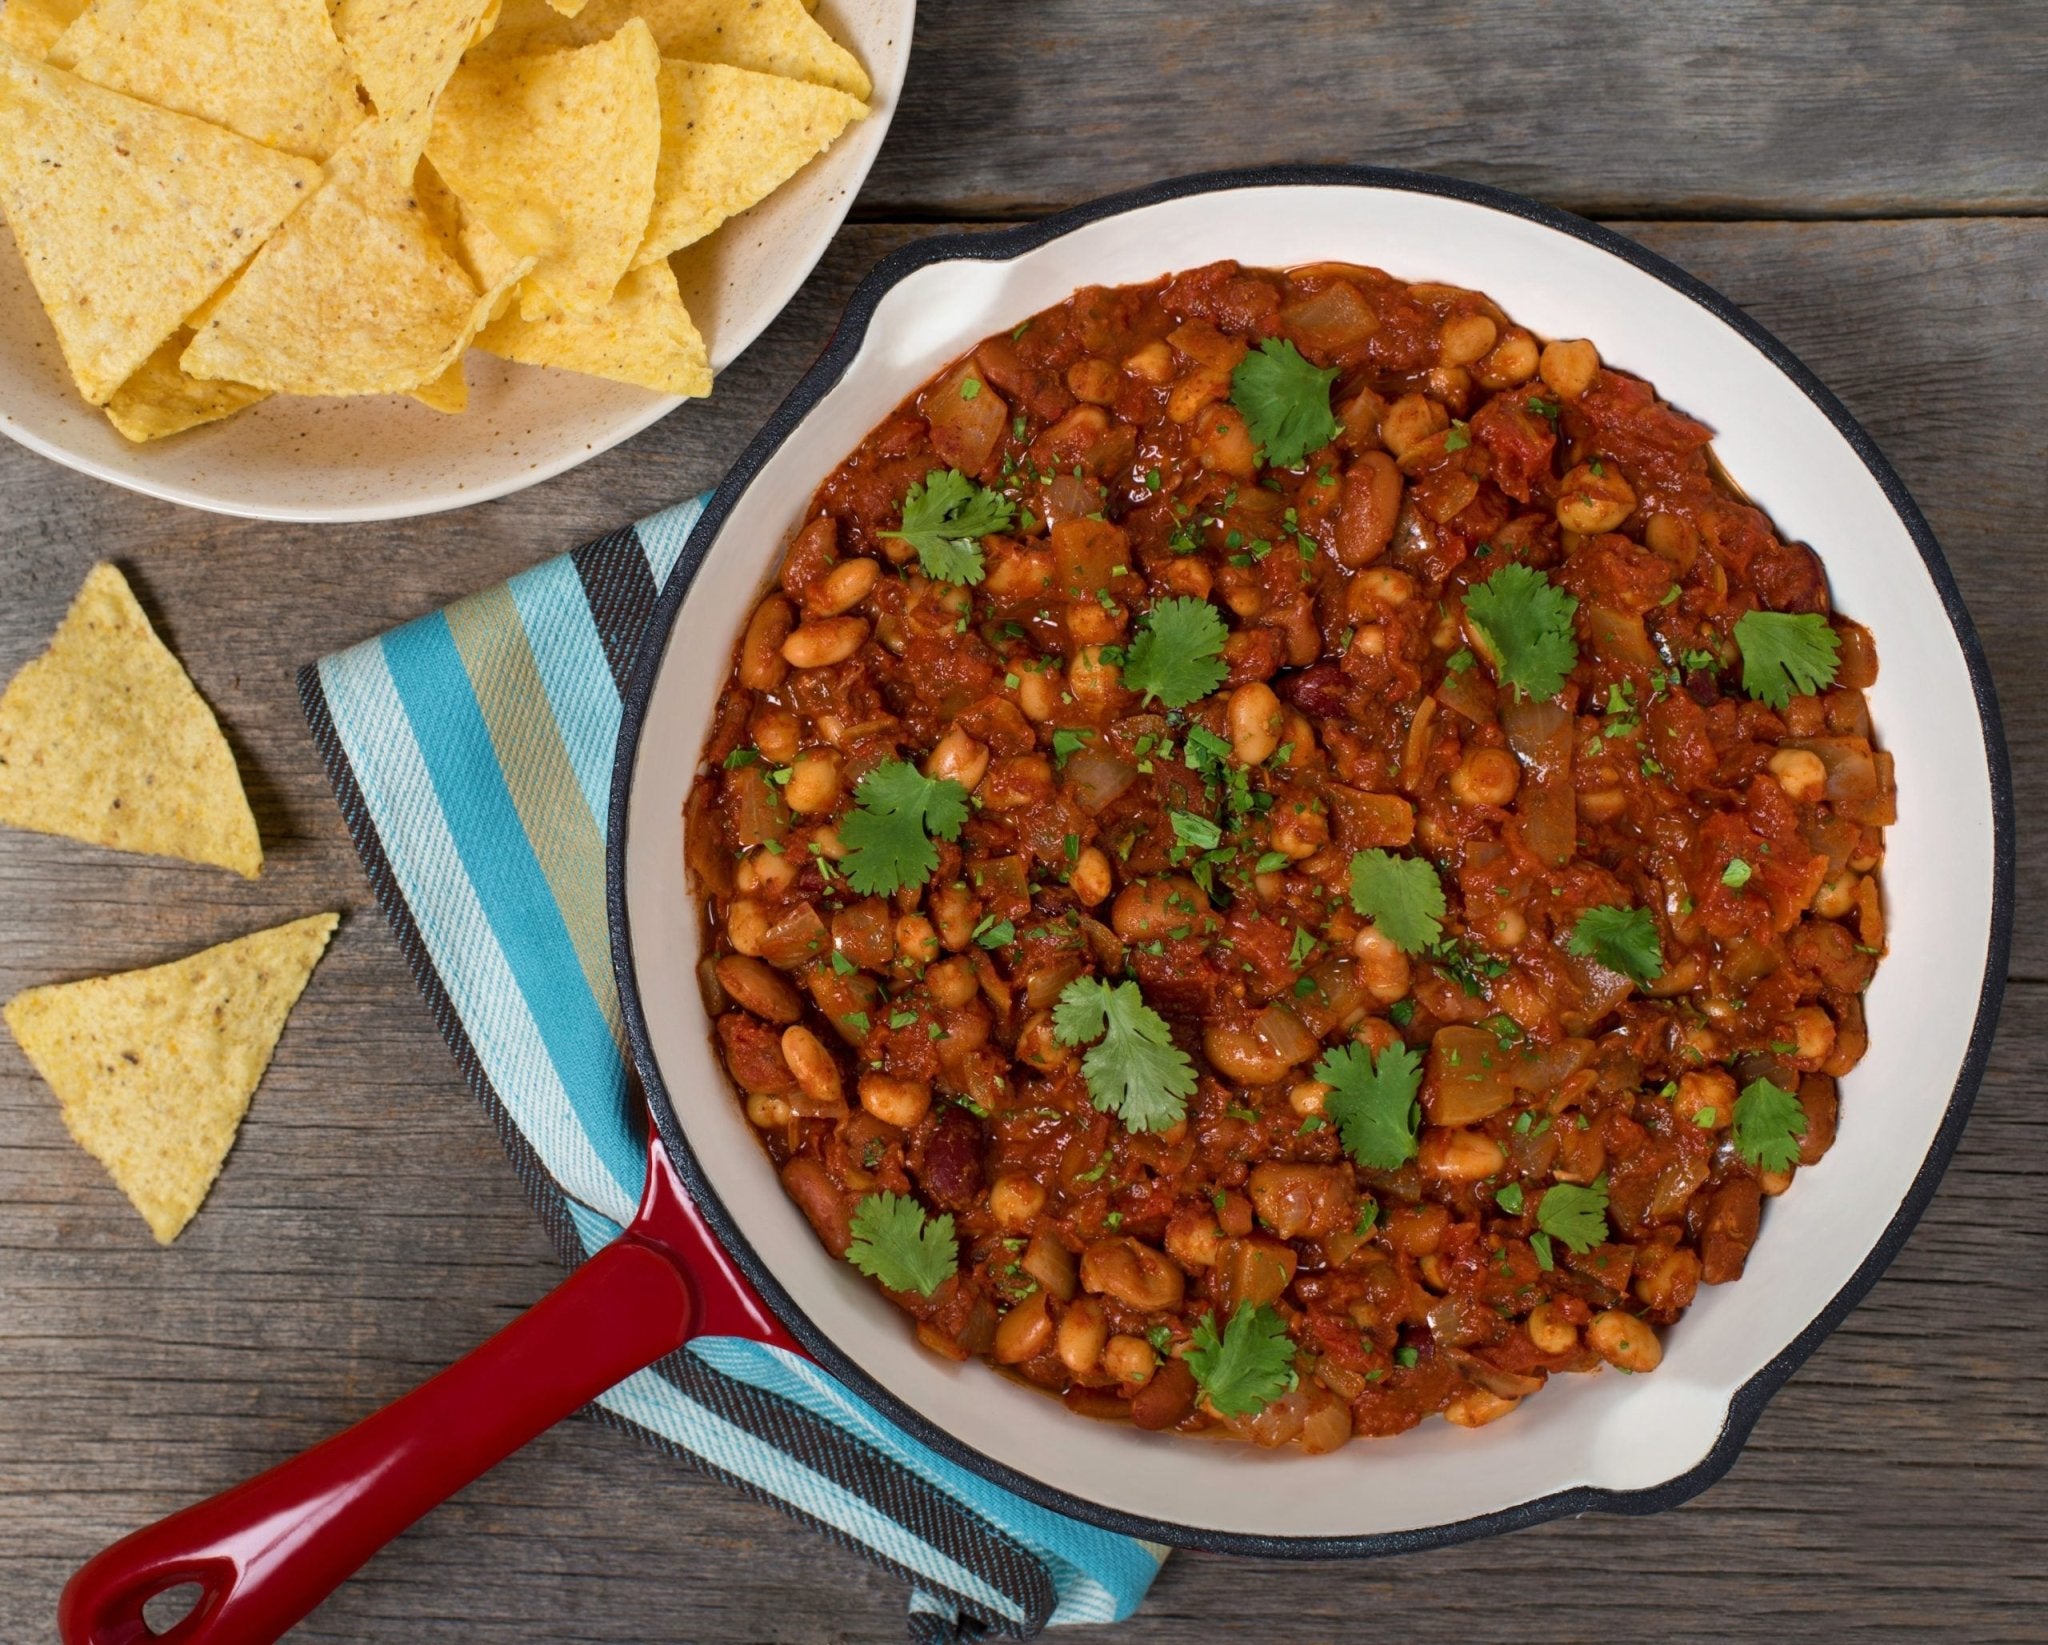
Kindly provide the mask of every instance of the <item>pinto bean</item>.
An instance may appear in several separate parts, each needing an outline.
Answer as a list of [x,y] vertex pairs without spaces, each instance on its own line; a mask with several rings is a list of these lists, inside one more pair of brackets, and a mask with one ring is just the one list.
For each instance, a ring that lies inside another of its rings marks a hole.
[[1595,1315],[1586,1328],[1586,1341],[1610,1363],[1622,1369],[1637,1373],[1651,1372],[1661,1363],[1662,1347],[1655,1330],[1644,1321],[1619,1310],[1607,1310]]
[[788,668],[781,649],[795,626],[794,610],[787,598],[775,593],[756,607],[741,641],[737,669],[738,682],[752,690],[767,691],[780,687]]
[[762,960],[744,954],[723,955],[716,963],[715,971],[719,984],[733,1002],[755,1015],[776,1024],[793,1024],[800,1018],[802,1010],[801,998],[792,984]]
[[833,1182],[825,1166],[813,1156],[801,1155],[792,1159],[782,1168],[782,1186],[803,1212],[822,1241],[834,1256],[843,1257],[851,1242],[851,1206]]
[[1341,564],[1350,569],[1368,566],[1385,553],[1391,541],[1399,511],[1404,481],[1394,461],[1385,452],[1367,451],[1354,460],[1344,475],[1333,551]]
[[1045,1293],[1038,1290],[1004,1315],[996,1328],[993,1350],[994,1358],[1001,1364],[1019,1364],[1047,1351],[1053,1344],[1055,1328]]
[[876,1118],[905,1131],[914,1127],[929,1110],[931,1099],[930,1087],[923,1082],[872,1071],[862,1074],[857,1089],[862,1107]]
[[847,661],[868,638],[869,625],[862,617],[838,616],[809,621],[794,629],[782,643],[781,656],[793,667],[800,669],[822,668]]
[[1082,1288],[1091,1293],[1109,1295],[1135,1309],[1152,1313],[1177,1308],[1183,1299],[1185,1280],[1180,1268],[1162,1253],[1126,1235],[1095,1241],[1083,1254],[1080,1266]]
[[1100,1362],[1108,1337],[1106,1318],[1102,1305],[1092,1297],[1081,1297],[1067,1307],[1060,1320],[1056,1337],[1055,1350],[1063,1364],[1074,1376],[1087,1376],[1094,1372]]
[[873,559],[862,556],[843,561],[814,586],[806,597],[806,614],[821,617],[836,616],[851,610],[870,594],[879,580],[881,566]]
[[1168,1359],[1131,1401],[1130,1416],[1133,1424],[1142,1429],[1157,1431],[1171,1428],[1186,1420],[1194,1411],[1198,1390],[1192,1371],[1180,1359]]
[[1707,1208],[1700,1238],[1702,1261],[1701,1278],[1708,1284],[1725,1283],[1740,1278],[1759,1229],[1761,1192],[1759,1184],[1752,1178],[1736,1177],[1715,1190]]

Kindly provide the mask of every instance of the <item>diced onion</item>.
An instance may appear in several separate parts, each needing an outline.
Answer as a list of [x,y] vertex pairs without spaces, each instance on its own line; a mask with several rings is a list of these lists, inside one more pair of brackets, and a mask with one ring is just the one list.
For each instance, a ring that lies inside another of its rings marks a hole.
[[1089,812],[1098,813],[1115,801],[1132,785],[1138,774],[1136,766],[1113,755],[1082,750],[1069,760],[1065,775],[1073,787],[1076,799]]

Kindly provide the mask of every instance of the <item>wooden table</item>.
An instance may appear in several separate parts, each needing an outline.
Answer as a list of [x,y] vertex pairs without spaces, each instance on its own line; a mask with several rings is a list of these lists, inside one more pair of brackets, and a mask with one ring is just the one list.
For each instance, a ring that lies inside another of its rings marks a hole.
[[[1265,161],[1365,160],[1489,180],[1613,222],[1745,304],[1837,389],[1890,455],[1945,543],[2003,689],[2021,812],[2021,911],[2003,1025],[1974,1119],[1934,1206],[1886,1279],[1775,1401],[1728,1478],[1684,1509],[1649,1520],[1594,1517],[1435,1554],[1311,1567],[1178,1555],[1122,1641],[1233,1639],[2040,1639],[2048,1593],[2048,1169],[2048,937],[2040,926],[2048,811],[2048,422],[2037,386],[2048,325],[2048,10],[2036,0],[1836,4],[1504,0],[1207,6],[1158,0],[926,0],[902,112],[850,226],[786,315],[720,383],[719,394],[563,478],[495,504],[409,523],[325,529],[231,522],[144,500],[0,448],[0,676],[37,651],[93,560],[117,559],[229,728],[271,857],[261,884],[22,834],[0,835],[0,990],[158,961],[288,915],[339,906],[349,917],[302,1005],[211,1202],[172,1250],[156,1250],[10,1044],[0,1044],[0,1640],[43,1641],[65,1574],[109,1538],[311,1443],[414,1383],[538,1298],[559,1271],[372,906],[293,698],[298,664],[470,591],[713,481],[825,340],[851,284],[886,248],[953,223],[998,223],[1173,172]],[[404,1537],[304,1625],[297,1638],[337,1642],[888,1641],[902,1638],[903,1591],[858,1558],[611,1432],[581,1421],[560,1428]]]

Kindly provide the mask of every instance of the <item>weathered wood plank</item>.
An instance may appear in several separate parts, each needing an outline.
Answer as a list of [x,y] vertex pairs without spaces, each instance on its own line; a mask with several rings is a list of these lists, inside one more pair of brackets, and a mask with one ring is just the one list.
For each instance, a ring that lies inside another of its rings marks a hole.
[[922,6],[902,110],[867,192],[869,215],[1026,214],[1179,173],[1256,164],[1345,161],[1407,167],[1501,184],[1595,216],[1812,216],[2040,210],[2048,198],[2047,13],[2033,0],[1776,4],[1769,0],[1713,0],[1687,5],[1501,0],[1480,7],[1429,0],[1263,0],[1259,5],[1159,5],[1150,0],[1040,0],[1028,5],[945,0]]
[[[297,662],[442,603],[713,479],[822,343],[853,279],[910,229],[877,224],[849,232],[785,318],[721,386],[720,395],[547,487],[455,516],[327,531],[216,520],[118,493],[7,447],[0,468],[12,529],[0,547],[0,675],[36,650],[93,557],[120,557],[238,742],[272,861],[259,885],[30,836],[0,834],[0,998],[29,983],[156,960],[277,918],[334,905],[351,915],[295,1017],[216,1196],[173,1250],[163,1253],[60,1127],[46,1092],[0,1041],[0,1639],[46,1639],[53,1594],[70,1568],[111,1536],[310,1443],[456,1355],[540,1294],[557,1275],[540,1233],[456,1076],[367,897],[290,692]],[[1730,1478],[1687,1509],[1652,1521],[1591,1518],[1479,1546],[1375,1564],[1298,1568],[1181,1556],[1122,1640],[1235,1638],[1287,1607],[1286,1638],[1350,1637],[1368,1615],[1377,1629],[1490,1637],[1764,1640],[1804,1631],[2016,1641],[2036,1633],[2043,1588],[2048,1232],[2048,985],[2015,990],[1978,1115],[1932,1212],[1888,1278],[1774,1404]],[[2044,423],[2030,381],[2048,262],[2048,221],[1807,225],[1657,224],[1632,231],[1747,304],[1839,390],[1884,444],[1943,536],[2002,678],[2022,787],[2023,863],[2048,847],[2048,716],[2028,687],[2044,668]],[[901,1592],[859,1560],[606,1431],[571,1423],[480,1483],[381,1557],[300,1631],[308,1641],[881,1641],[901,1637]],[[2016,970],[2048,978],[2048,945],[2023,923]],[[1556,1573],[1565,1560],[1630,1579],[1565,1590]],[[2028,865],[2023,908],[2043,907],[2043,869]]]

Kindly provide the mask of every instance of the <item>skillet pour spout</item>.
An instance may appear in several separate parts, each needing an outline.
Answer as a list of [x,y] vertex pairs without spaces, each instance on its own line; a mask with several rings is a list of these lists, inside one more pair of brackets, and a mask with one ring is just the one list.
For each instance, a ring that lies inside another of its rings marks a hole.
[[[419,1388],[312,1449],[238,1486],[136,1532],[100,1553],[74,1575],[58,1601],[63,1645],[270,1645],[298,1623],[375,1552],[439,1503],[608,1389],[703,1333],[738,1336],[801,1352],[725,1255],[693,1206],[650,1124],[647,1174],[639,1209],[625,1231],[519,1318]],[[144,1620],[144,1605],[169,1590],[197,1584],[201,1595],[181,1621],[159,1634]]]

